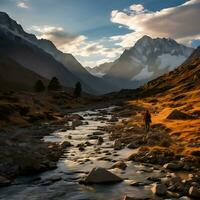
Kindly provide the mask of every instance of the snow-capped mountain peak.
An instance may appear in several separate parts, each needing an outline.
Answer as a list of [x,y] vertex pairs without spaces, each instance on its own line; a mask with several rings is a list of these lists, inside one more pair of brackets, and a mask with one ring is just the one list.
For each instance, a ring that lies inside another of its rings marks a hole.
[[[122,88],[127,87],[131,88],[136,87],[142,84],[174,69],[178,66],[182,64],[190,55],[193,51],[193,48],[188,47],[178,43],[174,40],[170,38],[156,38],[154,39],[146,35],[145,35],[135,43],[133,47],[127,50],[125,50],[118,60],[116,60],[108,72],[106,76],[109,80],[111,78],[112,80],[116,79],[125,80],[125,84],[123,87],[123,82],[120,82]],[[137,84],[134,82],[137,81]]]

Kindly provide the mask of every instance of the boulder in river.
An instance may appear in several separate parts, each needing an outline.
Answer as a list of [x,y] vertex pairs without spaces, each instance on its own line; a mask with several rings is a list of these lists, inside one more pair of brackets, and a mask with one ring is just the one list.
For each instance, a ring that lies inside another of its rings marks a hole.
[[76,127],[82,125],[83,124],[81,120],[77,119],[75,120],[73,120],[72,123],[72,127]]
[[97,143],[97,145],[102,145],[104,141],[102,137],[99,137]]
[[62,150],[63,149],[73,146],[70,142],[66,141],[64,141],[61,145]]
[[151,189],[154,195],[155,194],[159,196],[163,196],[166,195],[167,191],[167,187],[163,184],[162,183],[160,184],[156,183],[156,185],[155,183]]
[[104,135],[104,132],[96,131],[97,132],[93,132],[92,135],[99,136]]
[[111,167],[112,169],[117,168],[123,170],[124,170],[128,167],[127,166],[123,161],[119,161],[117,162]]
[[88,175],[84,181],[85,184],[96,184],[111,183],[115,183],[123,181],[121,178],[110,172],[104,168],[98,167],[97,168],[93,168],[91,172]]
[[119,150],[123,149],[123,146],[120,140],[118,139],[117,138],[114,142],[114,146],[113,144],[114,150]]
[[182,163],[175,162],[177,163],[173,162],[169,162],[171,163],[166,163],[163,167],[167,169],[174,170],[178,170],[182,169],[183,166]]

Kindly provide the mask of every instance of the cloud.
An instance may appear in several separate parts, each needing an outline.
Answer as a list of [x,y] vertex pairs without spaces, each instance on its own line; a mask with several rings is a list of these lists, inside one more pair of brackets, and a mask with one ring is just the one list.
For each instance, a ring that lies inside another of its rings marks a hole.
[[99,56],[103,57],[103,58],[99,60],[89,62],[80,62],[83,63],[81,64],[86,63],[88,67],[91,64],[93,67],[95,63],[98,64],[103,62],[103,59],[107,61],[113,60],[117,57],[122,53],[124,49],[122,47],[110,48],[105,46],[104,42],[108,40],[109,40],[109,38],[104,40],[103,39],[98,41],[89,41],[87,37],[83,35],[74,35],[67,32],[61,27],[58,27],[46,25],[44,26],[33,26],[28,30],[33,30],[38,33],[37,36],[40,40],[41,38],[50,40],[55,44],[58,49],[66,53],[70,53],[77,57],[81,57],[87,59],[92,56]]
[[120,35],[112,37],[110,39],[118,42],[117,44],[123,47],[127,48],[133,46],[138,39],[144,35],[148,35],[152,37],[170,37],[175,39],[180,42],[187,44],[190,44],[193,39],[200,39],[200,26],[198,26],[200,17],[200,0],[190,0],[180,6],[168,8],[153,12],[147,10],[140,4],[134,4],[129,7],[129,10],[122,11],[114,10],[111,13],[111,22],[128,27],[128,28],[134,32],[124,35]]
[[17,3],[17,7],[25,9],[29,8],[28,1],[26,0],[22,0],[18,2]]
[[130,10],[136,12],[136,13],[140,13],[144,11],[144,9],[143,5],[139,4],[134,4],[130,6]]

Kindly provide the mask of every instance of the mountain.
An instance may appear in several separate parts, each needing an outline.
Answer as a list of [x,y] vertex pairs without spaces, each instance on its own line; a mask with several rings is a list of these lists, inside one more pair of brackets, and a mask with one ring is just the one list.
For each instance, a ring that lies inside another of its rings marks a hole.
[[[28,49],[33,49],[40,48],[39,53],[45,55],[45,54],[51,55],[51,60],[55,59],[51,65],[52,67],[49,69],[50,73],[49,75],[47,67],[45,73],[39,65],[37,70],[35,70],[35,64],[33,59],[33,66],[29,65],[29,69],[34,71],[39,74],[47,78],[52,78],[49,76],[57,76],[61,82],[64,86],[73,87],[76,81],[81,81],[83,86],[84,90],[91,93],[106,93],[116,88],[107,83],[103,80],[97,77],[91,75],[72,55],[64,53],[58,50],[52,42],[48,40],[42,39],[37,39],[35,35],[31,34],[25,32],[21,26],[15,21],[9,17],[6,13],[0,12],[0,32],[4,32],[4,40],[8,35],[8,39],[12,38],[18,38],[18,41],[14,40],[16,46],[18,46],[18,43],[24,43],[30,48]],[[27,63],[21,62],[26,68]],[[22,61],[16,58],[19,63]],[[47,63],[45,64],[49,65],[50,64],[46,59]],[[56,67],[59,63],[60,67]],[[59,70],[52,68],[60,68]],[[12,58],[15,59],[13,55],[12,54]],[[34,69],[30,69],[33,67]],[[41,57],[40,55],[37,56]]]
[[93,75],[98,77],[102,77],[107,74],[113,64],[113,62],[108,62],[104,63],[98,66],[91,68],[93,67],[86,67],[86,70],[92,74]]
[[174,94],[174,96],[181,95],[187,92],[195,91],[196,90],[200,90],[200,45],[198,48],[194,50],[194,51],[184,63],[174,70],[159,77],[149,82],[140,88],[139,87],[140,94],[144,96],[158,94],[162,95],[165,94]]
[[11,59],[1,54],[0,55],[0,89],[3,90],[14,90],[12,91],[19,90],[26,90],[30,91],[33,90],[34,84],[35,84],[37,80],[42,80],[44,84],[46,84],[47,86],[48,80],[29,70],[25,68]]
[[193,49],[177,43],[175,40],[168,38],[159,38],[153,39],[148,36],[144,36],[140,39],[139,39],[133,47],[129,49],[124,51],[120,58],[115,61],[112,66],[108,72],[104,77],[105,79],[110,80],[122,88],[135,88],[147,82],[156,78],[161,75],[171,71],[181,64],[189,57],[193,50]]

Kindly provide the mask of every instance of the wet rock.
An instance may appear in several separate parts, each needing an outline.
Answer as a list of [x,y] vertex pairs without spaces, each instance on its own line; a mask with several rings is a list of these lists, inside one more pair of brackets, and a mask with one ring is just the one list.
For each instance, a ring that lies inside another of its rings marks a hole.
[[96,136],[100,136],[104,135],[104,133],[99,131],[95,132],[93,132],[92,135]]
[[97,145],[102,145],[104,141],[102,137],[98,137]]
[[125,200],[151,200],[151,198],[139,198],[126,196],[122,199]]
[[147,180],[154,182],[160,182],[162,180],[158,177],[148,177]]
[[151,182],[146,182],[148,181],[144,182],[133,181],[129,184],[132,186],[143,186],[151,184],[149,183]]
[[140,145],[136,143],[133,142],[129,144],[128,143],[127,148],[132,149],[138,148]]
[[91,140],[95,140],[99,138],[99,136],[95,135],[87,135],[88,139]]
[[172,170],[178,170],[182,169],[183,165],[181,163],[175,162],[170,162],[172,163],[168,163],[162,166],[164,167],[164,168]]
[[79,149],[79,151],[85,151],[85,150],[84,146],[80,146]]
[[54,175],[50,177],[49,177],[46,179],[47,181],[56,182],[61,180],[63,178],[59,175]]
[[127,166],[123,161],[119,161],[117,162],[111,167],[112,169],[117,168],[123,170],[124,170],[128,167]]
[[86,178],[85,177],[84,183],[87,184],[97,184],[110,183],[114,183],[123,181],[122,179],[114,174],[103,168],[99,167],[97,168],[93,168],[92,170]]
[[191,186],[193,187],[190,187],[189,192],[189,196],[195,198],[200,199],[200,188],[195,186]]
[[92,146],[94,144],[92,144],[88,141],[86,141],[85,144],[85,146]]
[[68,139],[72,139],[72,136],[70,135],[68,135]]
[[66,141],[64,141],[61,145],[62,150],[63,149],[73,146],[70,142]]
[[109,121],[110,122],[117,122],[118,120],[118,118],[114,116],[113,115]]
[[82,125],[83,124],[82,121],[77,119],[78,120],[73,120],[72,123],[72,127],[76,127]]
[[161,183],[161,184],[156,183],[156,184],[153,185],[151,189],[154,195],[155,194],[159,196],[163,196],[166,195],[167,191],[167,189],[165,185]]
[[65,116],[65,120],[66,119],[69,121],[79,120],[83,120],[85,119],[81,116],[77,114],[70,114],[72,115]]
[[119,150],[123,149],[123,146],[120,140],[118,139],[114,141],[114,146],[113,144],[114,150]]
[[3,176],[0,176],[0,187],[5,186],[6,186],[10,185],[11,181],[7,178]]

